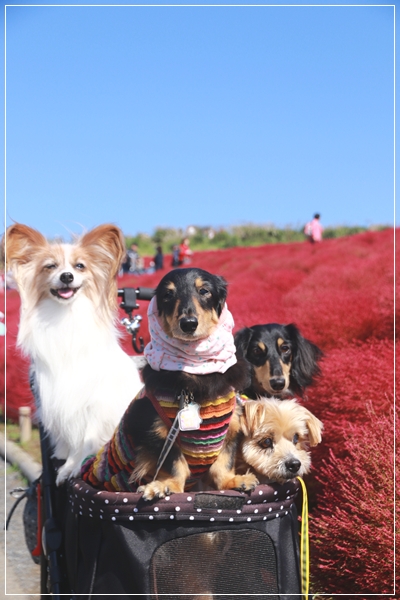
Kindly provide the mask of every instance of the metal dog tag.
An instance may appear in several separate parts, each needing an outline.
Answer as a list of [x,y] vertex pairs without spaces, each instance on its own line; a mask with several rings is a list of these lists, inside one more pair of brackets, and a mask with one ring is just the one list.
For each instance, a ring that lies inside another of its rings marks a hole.
[[196,403],[192,402],[178,412],[179,427],[180,431],[187,431],[198,430],[202,422],[202,418],[200,416],[200,405]]

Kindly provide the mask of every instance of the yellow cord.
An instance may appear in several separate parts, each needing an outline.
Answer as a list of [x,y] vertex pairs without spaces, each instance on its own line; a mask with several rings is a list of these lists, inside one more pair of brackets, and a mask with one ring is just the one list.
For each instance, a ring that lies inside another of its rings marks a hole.
[[302,509],[300,543],[300,567],[302,595],[307,599],[309,591],[309,544],[308,521],[308,500],[306,487],[302,477],[297,477],[302,487],[303,496]]

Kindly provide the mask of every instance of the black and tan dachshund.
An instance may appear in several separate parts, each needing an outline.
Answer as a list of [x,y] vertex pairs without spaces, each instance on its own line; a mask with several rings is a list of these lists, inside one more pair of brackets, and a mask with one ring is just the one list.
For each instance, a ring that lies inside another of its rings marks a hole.
[[242,392],[251,399],[268,396],[273,396],[281,399],[295,395],[304,396],[306,388],[312,384],[316,376],[320,374],[319,362],[323,355],[322,351],[314,344],[302,336],[297,327],[293,324],[284,325],[275,323],[270,323],[241,329],[235,335],[235,342],[238,357],[247,359],[251,366],[252,378],[251,385]]
[[[246,359],[236,360],[233,333],[233,319],[226,306],[227,284],[223,278],[197,268],[175,269],[163,277],[149,306],[149,326],[151,341],[144,351],[148,363],[143,370],[144,389],[139,397],[130,404],[114,436],[96,458],[83,467],[82,477],[96,487],[102,487],[112,491],[143,491],[143,499],[149,500],[180,492],[208,473],[217,489],[233,488],[248,491],[254,488],[257,482],[255,475],[235,475],[234,462],[237,440],[236,392],[250,385],[250,370]],[[164,444],[179,418],[179,434],[166,453]],[[227,437],[232,439],[231,443],[224,443]],[[160,457],[165,457],[164,463],[160,463]]]

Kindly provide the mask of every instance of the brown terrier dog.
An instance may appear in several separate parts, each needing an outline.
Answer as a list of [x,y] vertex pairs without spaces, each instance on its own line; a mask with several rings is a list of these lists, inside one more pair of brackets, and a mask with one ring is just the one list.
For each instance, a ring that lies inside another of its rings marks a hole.
[[321,442],[322,422],[309,411],[294,400],[281,401],[273,398],[266,398],[255,401],[249,400],[245,402],[239,418],[242,433],[237,460],[237,472],[246,472],[250,468],[256,475],[260,483],[276,482],[281,484],[297,476],[302,476],[308,473],[311,466],[311,458],[307,447],[316,445]]

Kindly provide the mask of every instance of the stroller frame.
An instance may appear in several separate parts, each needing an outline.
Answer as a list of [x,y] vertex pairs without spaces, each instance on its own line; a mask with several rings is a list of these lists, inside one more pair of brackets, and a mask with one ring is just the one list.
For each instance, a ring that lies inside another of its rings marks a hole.
[[[102,595],[101,586],[105,584],[108,597],[127,595],[131,599],[141,596],[147,600],[165,597],[170,600],[180,596],[184,599],[197,596],[202,600],[224,597],[234,599],[238,595],[228,584],[228,591],[219,587],[212,592],[203,594],[201,589],[188,591],[180,583],[172,592],[162,573],[174,557],[182,560],[193,544],[199,542],[200,551],[213,538],[219,542],[210,550],[215,565],[234,543],[235,553],[227,558],[230,563],[246,539],[268,541],[269,578],[274,581],[264,594],[258,582],[257,592],[252,598],[270,597],[282,600],[301,596],[301,586],[297,515],[295,500],[301,484],[297,481],[288,486],[258,486],[251,496],[237,492],[196,492],[189,494],[175,494],[170,498],[156,502],[143,502],[138,494],[120,494],[93,490],[78,478],[57,488],[55,483],[57,463],[51,456],[51,448],[48,436],[40,425],[40,435],[43,470],[40,483],[42,518],[43,523],[40,585],[41,599],[51,595],[57,600],[62,596],[96,598]],[[107,578],[103,583],[102,574],[107,568],[107,562],[113,561],[116,551],[111,524],[117,518],[111,513],[103,520],[104,514],[95,518],[91,512],[82,513],[80,503],[88,499],[95,505],[99,494],[118,514],[117,522],[114,526],[119,539],[131,547],[132,557],[140,581],[128,591],[131,582],[125,583],[125,574],[117,573],[118,593],[110,590]],[[117,292],[123,299],[121,306],[129,316],[122,322],[133,337],[132,346],[137,353],[143,352],[143,339],[135,340],[141,323],[139,317],[132,317],[132,311],[138,308],[136,298],[149,300],[155,292],[147,288],[126,288]],[[243,580],[255,559],[248,560],[239,554],[236,568]],[[41,402],[32,370],[31,375],[31,387],[36,403]],[[210,563],[199,564],[198,574],[210,571]],[[192,572],[196,578],[192,557],[183,568]],[[150,556],[143,562],[140,546],[142,542]],[[172,548],[173,556],[163,560],[166,548]],[[172,575],[179,580],[184,576],[178,572]],[[246,563],[245,572],[240,571],[241,563]],[[93,548],[82,542],[88,539]],[[77,564],[78,570],[75,576],[74,568]]]

